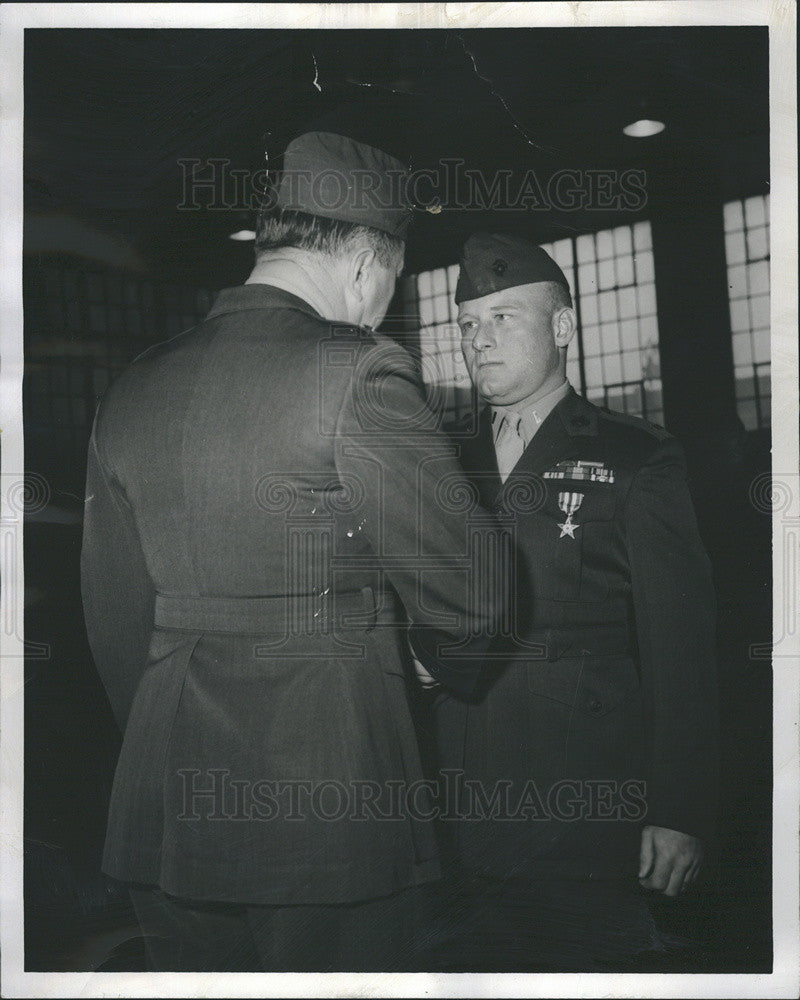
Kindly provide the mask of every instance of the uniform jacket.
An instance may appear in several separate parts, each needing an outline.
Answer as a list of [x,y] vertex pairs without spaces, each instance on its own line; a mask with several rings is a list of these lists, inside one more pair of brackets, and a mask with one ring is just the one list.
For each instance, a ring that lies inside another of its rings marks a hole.
[[[461,802],[458,843],[463,860],[472,868],[508,875],[541,875],[558,871],[585,875],[636,871],[641,826],[646,822],[706,838],[713,828],[716,794],[715,598],[709,561],[699,538],[680,447],[668,433],[642,420],[602,410],[570,391],[543,422],[504,485],[498,476],[488,409],[481,414],[476,433],[462,425],[457,434],[463,462],[484,504],[508,517],[516,551],[513,636],[495,642],[490,683],[472,700],[441,696],[436,712],[442,766],[481,784],[484,807],[476,810],[474,793]],[[504,819],[480,819],[505,781],[509,800]],[[573,537],[564,528],[567,503],[579,497]]]
[[[104,859],[106,873],[187,898],[254,903],[338,903],[373,897],[437,877],[438,865],[430,824],[416,821],[404,804],[387,803],[387,783],[405,787],[422,777],[407,699],[407,615],[415,652],[437,678],[467,692],[474,683],[489,621],[484,612],[468,608],[469,571],[464,517],[435,502],[438,481],[462,476],[449,439],[434,427],[408,354],[387,338],[326,322],[300,298],[266,285],[252,284],[223,292],[201,325],[143,354],[108,391],[98,410],[90,446],[82,561],[84,609],[91,648],[124,737],[112,792]],[[458,659],[444,648],[456,643]]]

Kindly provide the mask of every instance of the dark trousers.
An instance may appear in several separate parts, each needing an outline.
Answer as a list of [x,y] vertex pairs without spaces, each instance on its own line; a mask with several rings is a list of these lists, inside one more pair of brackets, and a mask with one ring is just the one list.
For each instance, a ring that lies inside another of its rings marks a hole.
[[454,871],[444,883],[433,953],[437,956],[435,970],[453,972],[558,972],[629,971],[633,958],[674,949],[679,942],[667,939],[656,927],[644,890],[634,881],[609,878],[604,880],[550,877],[536,880],[481,877]]
[[196,902],[172,897],[157,888],[131,887],[131,897],[145,942],[149,971],[420,971],[426,961],[421,952],[429,937],[427,928],[431,914],[432,890],[428,885],[407,889],[384,898],[343,905],[248,906],[239,904]]

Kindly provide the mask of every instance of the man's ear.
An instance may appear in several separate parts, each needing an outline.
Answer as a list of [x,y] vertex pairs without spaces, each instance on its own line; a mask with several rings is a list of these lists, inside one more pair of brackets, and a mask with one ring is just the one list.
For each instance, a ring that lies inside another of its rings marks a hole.
[[348,272],[348,285],[358,301],[364,298],[366,284],[370,276],[376,255],[373,249],[365,247],[353,254],[350,260]]
[[565,348],[569,345],[577,330],[577,316],[575,310],[570,307],[564,307],[555,311],[553,318],[553,330],[556,346],[560,348]]

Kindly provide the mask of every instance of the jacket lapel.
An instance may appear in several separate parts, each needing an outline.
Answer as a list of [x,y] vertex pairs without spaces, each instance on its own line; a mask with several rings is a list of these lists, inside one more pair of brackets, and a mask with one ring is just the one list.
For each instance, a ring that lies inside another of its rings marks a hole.
[[501,483],[494,446],[490,407],[486,407],[479,413],[477,434],[461,436],[461,462],[466,472],[478,489],[482,504],[489,508],[501,505],[510,490],[523,485],[526,477],[539,477],[556,462],[570,457],[574,448],[581,449],[583,439],[597,437],[597,412],[595,407],[570,388],[569,392],[554,408],[544,421],[505,482]]
[[492,413],[490,407],[485,407],[478,415],[477,431],[473,434],[464,434],[459,442],[461,463],[466,473],[477,489],[483,506],[492,507],[495,503],[502,486],[499,474],[493,440]]
[[580,449],[582,439],[597,436],[597,417],[595,408],[571,389],[554,408],[541,425],[503,486],[498,499],[501,503],[509,491],[522,484],[525,478],[533,476],[540,477],[556,462],[571,457],[572,448]]

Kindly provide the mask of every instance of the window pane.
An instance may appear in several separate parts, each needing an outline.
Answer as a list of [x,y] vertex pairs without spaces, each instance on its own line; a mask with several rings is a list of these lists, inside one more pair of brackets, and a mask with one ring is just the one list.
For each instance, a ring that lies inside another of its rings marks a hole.
[[754,397],[755,386],[753,370],[751,365],[735,368],[735,376],[736,396],[738,400],[748,400]]
[[621,287],[634,284],[634,269],[633,258],[630,254],[618,258],[616,263],[617,277],[617,284]]
[[580,301],[581,319],[583,324],[590,325],[598,323],[599,319],[597,296],[593,294],[584,297],[582,293]]
[[742,205],[740,201],[735,201],[729,203],[724,206],[724,226],[726,233],[737,229],[742,229],[744,225]]
[[614,232],[614,244],[616,255],[622,255],[631,254],[632,250],[632,235],[630,229],[626,226],[618,227]]
[[651,228],[649,222],[638,222],[633,226],[634,245],[637,251],[650,249],[652,247]]
[[769,252],[767,233],[766,227],[760,227],[747,232],[747,244],[748,258],[751,260],[758,260],[767,256]]
[[625,381],[631,381],[641,377],[641,369],[639,351],[625,351],[622,355],[623,377]]
[[448,320],[450,313],[450,301],[446,294],[440,295],[434,300],[434,313],[436,321],[442,323],[446,322]]
[[446,281],[446,271],[443,269],[438,269],[433,271],[431,276],[432,282],[432,290],[435,295],[446,294],[447,290]]
[[619,311],[620,318],[628,319],[636,316],[637,309],[636,294],[634,287],[620,289],[618,293]]
[[614,262],[612,258],[598,262],[598,284],[600,289],[609,289],[614,287],[616,283]]
[[760,265],[754,265],[737,265],[729,269],[728,275],[729,298],[739,298],[747,296],[747,276],[748,270]]
[[578,272],[578,280],[581,296],[597,291],[597,270],[594,261],[585,264],[579,265]]
[[760,195],[746,199],[744,206],[744,215],[746,226],[752,228],[764,225],[766,221],[765,216],[764,200]]
[[635,262],[637,281],[640,283],[647,283],[655,280],[653,253],[650,250],[638,252],[635,257]]
[[620,332],[621,346],[623,350],[637,349],[639,345],[638,325],[636,319],[623,320],[620,324]]
[[576,241],[576,252],[577,260],[579,264],[595,259],[594,244],[593,236],[588,234],[579,236]]
[[433,300],[429,298],[427,299],[421,299],[419,303],[419,310],[420,320],[423,326],[427,326],[434,322],[434,309]]
[[619,339],[619,326],[615,323],[609,323],[601,326],[601,339],[604,355],[614,352],[615,353],[620,350]]
[[641,346],[650,345],[658,345],[658,329],[656,316],[651,316],[642,318],[639,323],[640,340]]
[[755,362],[762,363],[770,361],[770,333],[769,329],[762,329],[754,332],[752,336],[753,342],[753,353]]
[[768,327],[770,322],[770,299],[769,295],[755,296],[751,300],[751,312],[750,312],[753,328],[757,328]]
[[655,284],[648,284],[639,287],[639,307],[640,315],[644,316],[656,313],[656,305]]
[[734,364],[738,366],[748,364],[752,364],[753,358],[751,338],[749,331],[741,333],[734,333],[732,337],[732,345]]
[[728,264],[733,264],[742,263],[746,260],[745,241],[744,232],[728,233],[725,238],[726,254]]
[[[755,295],[768,294],[770,289],[769,278],[769,265],[767,261],[761,261],[747,265],[747,269],[748,285],[750,294]],[[731,273],[736,269],[731,268]]]
[[603,385],[603,379],[600,358],[589,358],[587,357],[584,362],[584,367],[587,387],[598,387]]
[[603,362],[606,384],[607,385],[622,381],[622,372],[620,354],[605,355]]
[[600,293],[599,300],[599,305],[600,317],[602,324],[617,319],[617,309],[616,294],[612,291]]
[[750,319],[747,299],[730,300],[731,327],[732,331],[746,331],[750,329]]
[[598,326],[587,326],[582,329],[583,350],[586,357],[591,356],[595,356],[600,354],[600,338]]
[[596,233],[596,240],[597,256],[598,260],[612,257],[614,252],[614,242],[612,232],[607,230]]

